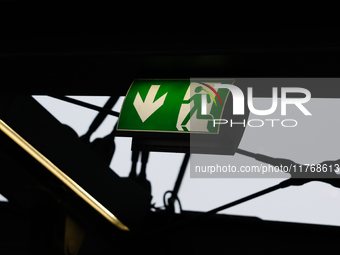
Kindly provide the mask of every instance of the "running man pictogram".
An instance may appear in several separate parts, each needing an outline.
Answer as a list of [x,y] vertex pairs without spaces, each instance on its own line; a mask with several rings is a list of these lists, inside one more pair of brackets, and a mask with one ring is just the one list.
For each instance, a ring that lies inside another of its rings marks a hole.
[[[210,95],[208,94],[211,94],[200,86],[199,86],[195,89],[195,93],[197,93],[191,97],[191,98],[187,100],[183,100],[183,103],[187,104],[193,101],[194,105],[181,124],[182,127],[184,131],[190,131],[185,127],[188,122],[190,119],[195,113],[197,110],[196,117],[198,119],[213,119],[213,116],[209,114],[205,115],[202,114],[202,96],[206,95],[205,96],[207,97],[207,103],[209,103],[211,102]],[[200,94],[199,94],[202,90],[209,93],[206,94]],[[215,102],[214,98],[213,99]]]

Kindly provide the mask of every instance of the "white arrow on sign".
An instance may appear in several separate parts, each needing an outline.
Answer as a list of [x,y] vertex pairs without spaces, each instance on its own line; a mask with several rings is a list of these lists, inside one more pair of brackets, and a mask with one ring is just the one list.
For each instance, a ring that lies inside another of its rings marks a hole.
[[151,116],[156,110],[162,106],[166,97],[167,93],[154,102],[157,92],[160,86],[161,85],[152,85],[150,89],[149,90],[144,102],[143,101],[139,93],[139,91],[137,94],[133,104],[135,107],[142,121],[143,122]]

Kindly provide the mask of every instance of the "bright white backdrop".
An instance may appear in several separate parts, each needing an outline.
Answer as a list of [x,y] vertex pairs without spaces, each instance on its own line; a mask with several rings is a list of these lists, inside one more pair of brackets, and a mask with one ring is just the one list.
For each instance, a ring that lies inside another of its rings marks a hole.
[[[265,220],[271,220],[308,223],[333,225],[340,226],[340,194],[339,189],[323,182],[311,182],[302,186],[285,188],[271,193],[226,210],[220,213],[239,215],[255,216]],[[289,141],[294,149],[289,151],[286,137],[268,136],[267,130],[253,129],[247,129],[239,147],[246,150],[271,156],[291,159],[299,163],[317,163],[327,160],[333,160],[338,159],[339,153],[338,146],[340,139],[335,136],[340,128],[340,120],[333,120],[325,119],[319,107],[339,109],[340,105],[340,100],[331,100],[314,99],[307,108],[324,119],[318,123],[303,122],[294,132],[300,132],[299,141]],[[282,181],[283,179],[262,178],[234,179],[223,178],[217,179],[191,179],[188,167],[179,192],[179,196],[183,210],[206,211],[274,185]],[[173,189],[184,154],[180,153],[165,153],[151,152],[147,168],[147,177],[152,186],[153,203],[158,207],[163,206],[163,195],[165,191]],[[73,128],[79,136],[85,134],[96,115],[96,111],[46,96],[34,96],[34,98],[61,122]],[[115,137],[116,150],[110,166],[119,176],[128,176],[131,165],[131,138]],[[117,120],[115,116],[108,116],[92,136],[91,141],[98,137],[102,137],[110,133]],[[72,98],[103,107],[108,98],[108,96],[72,96]],[[229,156],[230,162],[234,162],[247,160],[255,164],[256,162],[237,154]],[[251,137],[262,137],[266,137],[260,145],[253,142],[249,143]],[[119,111],[123,102],[122,96],[112,110]],[[305,151],[300,155],[310,155],[306,158],[299,158],[299,150]],[[323,131],[331,135],[332,139],[324,138]]]

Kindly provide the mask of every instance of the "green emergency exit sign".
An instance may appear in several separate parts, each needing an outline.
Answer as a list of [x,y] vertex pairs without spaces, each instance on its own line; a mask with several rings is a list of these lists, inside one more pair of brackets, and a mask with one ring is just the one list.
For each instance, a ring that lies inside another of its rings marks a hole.
[[[224,106],[227,100],[229,93],[229,89],[214,89],[215,84],[221,84],[217,82],[201,81],[194,82],[189,79],[136,79],[129,88],[122,107],[118,122],[117,130],[126,131],[174,132],[218,133],[219,126],[213,126],[213,119],[220,119],[222,115]],[[227,84],[232,84],[234,80],[230,80]]]

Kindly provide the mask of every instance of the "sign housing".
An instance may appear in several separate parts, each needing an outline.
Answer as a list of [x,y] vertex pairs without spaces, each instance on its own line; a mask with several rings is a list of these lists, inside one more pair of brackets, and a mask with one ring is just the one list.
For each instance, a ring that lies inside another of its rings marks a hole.
[[248,119],[249,111],[242,115],[232,116],[233,100],[231,93],[228,89],[218,88],[217,84],[233,84],[235,79],[135,79],[129,89],[122,107],[117,126],[117,136],[133,136],[132,150],[139,150],[194,153],[203,153],[214,154],[233,155],[238,145],[244,131],[244,126],[225,127],[218,125],[214,125],[214,119],[230,118],[233,117],[236,122],[244,118]]

